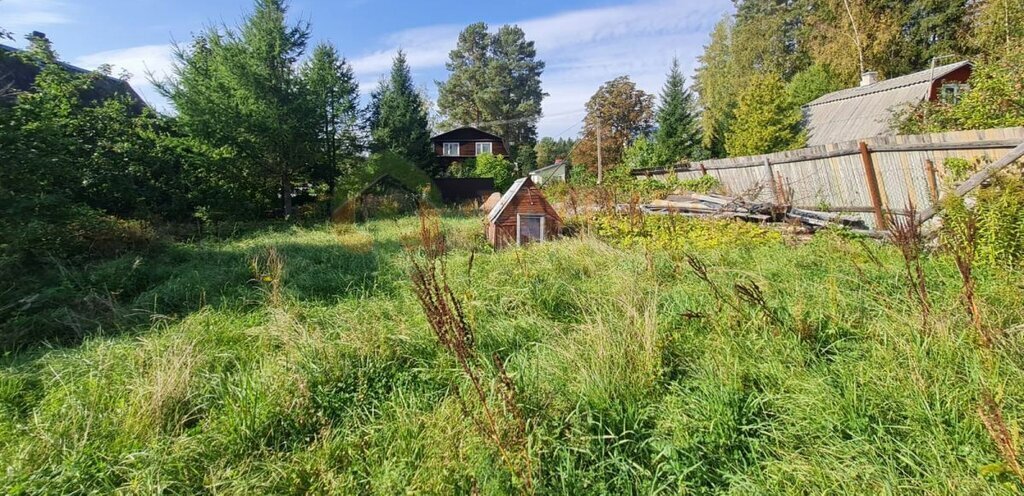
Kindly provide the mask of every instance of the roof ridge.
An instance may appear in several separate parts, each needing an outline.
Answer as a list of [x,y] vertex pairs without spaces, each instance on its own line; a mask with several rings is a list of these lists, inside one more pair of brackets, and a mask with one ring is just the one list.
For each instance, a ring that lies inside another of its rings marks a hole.
[[[868,86],[857,86],[841,89],[821,96],[805,105],[806,108],[865,96],[907,87],[932,81],[945,76],[963,66],[972,64],[968,59],[957,62],[909,73],[880,81]],[[928,78],[923,78],[926,74]]]

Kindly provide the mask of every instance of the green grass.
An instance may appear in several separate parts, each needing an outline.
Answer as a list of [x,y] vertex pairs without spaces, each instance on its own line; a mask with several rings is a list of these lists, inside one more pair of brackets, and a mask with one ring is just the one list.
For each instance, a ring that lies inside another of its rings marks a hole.
[[[526,418],[539,493],[822,494],[1017,494],[1022,487],[998,465],[1002,460],[976,412],[983,383],[993,392],[1012,431],[1024,417],[1024,277],[1018,272],[979,268],[979,292],[988,325],[1009,330],[995,352],[983,354],[959,300],[959,276],[952,261],[936,254],[924,260],[933,309],[931,329],[922,331],[916,301],[908,296],[900,257],[894,249],[826,233],[795,247],[773,237],[736,247],[725,243],[697,253],[729,299],[735,282],[757,282],[781,325],[756,308],[724,304],[693,274],[680,251],[621,248],[587,237],[495,253],[483,247],[480,220],[452,217],[444,220],[454,247],[447,270],[476,330],[479,353],[505,356]],[[179,244],[65,273],[47,284],[48,293],[0,327],[21,340],[42,328],[81,335],[77,344],[23,347],[0,360],[0,492],[16,494],[127,493],[471,493],[516,493],[519,487],[492,447],[467,418],[454,392],[466,384],[453,359],[438,345],[411,290],[401,245],[419,221],[408,218],[366,223],[349,229],[281,227],[202,244]],[[270,283],[255,281],[249,264],[273,246],[284,259],[280,301],[275,304]],[[65,302],[86,297],[93,299],[65,309]]]

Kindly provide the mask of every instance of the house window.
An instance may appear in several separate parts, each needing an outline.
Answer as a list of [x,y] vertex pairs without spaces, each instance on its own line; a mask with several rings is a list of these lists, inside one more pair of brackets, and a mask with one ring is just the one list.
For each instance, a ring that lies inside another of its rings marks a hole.
[[456,142],[444,142],[443,145],[443,156],[459,156],[460,143]]
[[522,245],[537,241],[544,241],[545,236],[544,229],[545,219],[544,215],[528,214],[517,214],[517,244]]
[[966,84],[956,83],[946,83],[941,86],[939,98],[941,102],[949,104],[957,104],[965,91],[970,87]]
[[475,155],[489,154],[493,153],[492,150],[492,142],[478,142],[475,146]]

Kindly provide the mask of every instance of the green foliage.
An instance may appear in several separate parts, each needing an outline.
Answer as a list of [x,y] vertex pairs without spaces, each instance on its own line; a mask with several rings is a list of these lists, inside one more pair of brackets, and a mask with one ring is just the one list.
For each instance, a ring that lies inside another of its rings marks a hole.
[[310,100],[307,105],[314,114],[317,127],[317,137],[316,156],[311,176],[314,182],[333,185],[339,174],[354,167],[356,159],[362,148],[359,135],[360,117],[358,84],[350,64],[340,56],[333,45],[322,43],[315,47],[310,59],[302,66],[301,75]]
[[625,169],[630,170],[652,168],[666,165],[672,162],[669,155],[665,155],[670,152],[659,143],[642,136],[631,143],[624,151],[622,162]]
[[504,25],[494,33],[489,33],[486,23],[478,22],[468,26],[460,33],[456,47],[450,53],[446,66],[450,74],[447,81],[438,83],[438,109],[452,126],[473,123],[485,123],[481,128],[504,138],[510,145],[509,155],[524,167],[529,167],[535,162],[530,153],[537,139],[536,127],[542,111],[541,104],[545,95],[540,78],[545,66],[544,62],[537,59],[533,40],[528,42],[522,29],[515,25]]
[[753,76],[748,86],[739,94],[734,116],[734,120],[726,137],[726,149],[731,156],[753,155],[798,148],[803,145],[806,139],[801,130],[802,118],[800,108],[794,105],[786,93],[784,83],[778,75],[771,74]]
[[389,77],[381,81],[371,96],[371,101],[368,113],[368,125],[370,136],[370,150],[376,153],[387,152],[394,153],[435,176],[440,173],[431,148],[427,114],[420,96],[413,84],[409,66],[404,53],[400,50],[395,57]]
[[797,73],[786,85],[786,89],[791,101],[794,106],[800,107],[826,94],[842,89],[841,81],[836,77],[828,67],[818,64],[814,64]]
[[975,49],[994,58],[1009,56],[1018,51],[1024,36],[1024,4],[1011,0],[987,0],[978,4],[975,21],[969,40]]
[[656,145],[659,149],[658,165],[669,165],[684,160],[700,159],[705,154],[700,144],[700,132],[696,105],[693,95],[685,86],[685,80],[681,72],[677,58],[673,58],[672,66],[662,91],[655,117],[658,128],[655,135]]
[[566,163],[571,165],[571,160],[570,153],[577,141],[571,138],[560,138],[556,139],[549,137],[543,137],[534,148],[536,152],[535,168],[539,168],[554,164],[556,160],[561,159]]
[[[1019,267],[1024,263],[1024,180],[1020,176],[998,175],[994,184],[979,191],[976,195],[972,206],[968,207],[963,199],[949,194],[943,206],[943,242],[948,247],[966,246],[973,242],[976,258],[981,262],[989,265],[1008,268]],[[970,239],[968,223],[973,222],[976,230],[974,241]]]
[[1024,70],[1021,65],[1024,60],[1024,51],[1017,50],[1010,55],[976,64],[969,80],[969,87],[956,103],[940,102],[925,102],[913,107],[899,110],[893,117],[895,127],[902,133],[917,133],[990,128],[1013,127],[1024,125],[1024,99],[1020,90],[1024,87]]
[[213,148],[228,147],[239,159],[235,166],[240,171],[234,179],[252,196],[267,206],[281,200],[284,216],[292,214],[292,194],[294,184],[307,182],[312,178],[318,141],[317,133],[322,127],[323,112],[309,107],[314,100],[302,79],[298,60],[305,51],[310,32],[305,22],[290,26],[286,22],[287,8],[283,0],[257,0],[254,9],[237,28],[211,28],[194,38],[189,46],[176,46],[174,77],[160,84],[163,93],[175,106],[182,126],[196,139]]
[[974,168],[971,162],[965,159],[956,157],[945,158],[943,162],[943,167],[948,175],[948,179],[954,183],[958,183],[966,179]]
[[479,177],[489,177],[494,179],[495,187],[499,190],[503,191],[509,187],[515,179],[514,165],[501,155],[483,154],[475,157],[475,163],[474,176]]
[[645,247],[650,249],[669,250],[679,252],[697,252],[727,247],[738,249],[747,249],[781,243],[782,237],[778,232],[755,224],[738,221],[711,221],[675,216],[646,216],[639,220],[628,216],[606,215],[594,219],[594,229],[599,236],[606,238],[624,247]]

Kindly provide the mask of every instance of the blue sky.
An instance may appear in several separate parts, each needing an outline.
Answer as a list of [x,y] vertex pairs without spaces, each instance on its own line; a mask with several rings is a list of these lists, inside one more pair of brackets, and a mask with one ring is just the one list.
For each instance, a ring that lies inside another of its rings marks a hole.
[[[311,21],[314,40],[332,41],[353,65],[364,92],[368,92],[388,69],[392,55],[401,46],[407,53],[417,84],[436,96],[436,80],[446,79],[444,64],[458,34],[466,24],[483,20],[493,28],[508,23],[518,24],[537,45],[538,56],[548,64],[542,80],[547,96],[539,129],[541,136],[569,137],[578,134],[584,103],[602,82],[627,74],[644,90],[657,93],[673,56],[678,56],[688,77],[715,23],[733,8],[730,0],[539,1],[535,0],[495,2],[356,0],[292,0],[290,17]],[[20,37],[35,29],[46,33],[63,59],[90,69],[107,62],[132,74],[131,82],[156,108],[167,108],[145,79],[147,70],[162,75],[170,66],[170,42],[190,40],[191,34],[214,22],[235,25],[251,5],[251,0],[0,0],[0,24]]]

